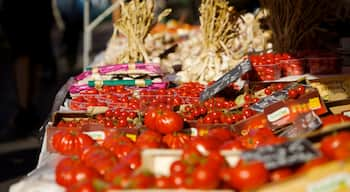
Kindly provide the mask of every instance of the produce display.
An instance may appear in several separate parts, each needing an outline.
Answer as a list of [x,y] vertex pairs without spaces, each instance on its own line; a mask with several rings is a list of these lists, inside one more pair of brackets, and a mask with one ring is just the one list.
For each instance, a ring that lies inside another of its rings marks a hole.
[[[198,190],[219,191],[259,191],[264,192],[287,191],[295,187],[300,191],[349,191],[350,157],[350,121],[348,101],[342,97],[332,103],[330,91],[323,93],[326,85],[322,83],[309,80],[303,75],[334,75],[343,71],[338,55],[315,50],[301,51],[290,50],[286,47],[299,47],[301,43],[277,33],[276,18],[267,18],[273,33],[261,29],[260,22],[267,14],[276,14],[280,9],[275,2],[262,1],[265,8],[254,14],[249,13],[241,15],[225,0],[203,0],[200,7],[200,27],[170,21],[166,24],[159,23],[171,10],[164,10],[154,22],[154,0],[134,0],[122,4],[114,23],[115,31],[105,53],[105,61],[97,66],[91,66],[75,77],[69,86],[60,110],[56,111],[46,127],[45,141],[43,145],[46,153],[60,156],[49,168],[52,173],[43,173],[52,176],[51,184],[67,192],[109,192],[129,190],[154,191]],[[282,39],[287,41],[272,46],[269,42],[270,37],[275,42]],[[340,89],[347,89],[347,78]],[[330,107],[341,107],[336,114]],[[331,76],[335,89],[338,81]]]

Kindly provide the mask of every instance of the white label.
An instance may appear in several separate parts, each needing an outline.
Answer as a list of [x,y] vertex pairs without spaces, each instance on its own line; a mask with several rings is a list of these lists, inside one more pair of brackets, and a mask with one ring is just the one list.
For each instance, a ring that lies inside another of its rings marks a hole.
[[268,120],[271,122],[277,121],[278,120],[290,114],[289,108],[287,107],[283,107],[274,112],[268,115],[267,116]]
[[102,131],[90,131],[88,132],[84,132],[84,134],[89,135],[92,139],[97,140],[104,140],[105,138],[105,133]]
[[307,192],[329,192],[346,191],[350,191],[350,175],[347,173],[337,173],[339,174],[332,175],[317,182],[310,184],[307,188]]
[[347,111],[343,112],[343,115],[349,117],[350,117],[350,111]]

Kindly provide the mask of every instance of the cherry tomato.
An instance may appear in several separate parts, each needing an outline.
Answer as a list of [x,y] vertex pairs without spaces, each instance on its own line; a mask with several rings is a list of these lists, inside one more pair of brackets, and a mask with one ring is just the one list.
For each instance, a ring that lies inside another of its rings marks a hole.
[[297,92],[299,95],[303,95],[305,92],[305,87],[301,85],[302,86],[298,86],[297,88]]
[[265,88],[264,93],[267,95],[271,95],[272,94],[272,90],[268,88]]
[[290,89],[289,91],[288,89],[288,98],[293,99],[294,99],[298,96],[298,92],[294,89]]

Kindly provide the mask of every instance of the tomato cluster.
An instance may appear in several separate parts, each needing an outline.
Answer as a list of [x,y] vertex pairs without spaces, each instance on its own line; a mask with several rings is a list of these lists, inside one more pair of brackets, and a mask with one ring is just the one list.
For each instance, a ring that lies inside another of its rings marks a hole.
[[119,107],[133,109],[139,109],[139,104],[134,100],[129,100],[130,96],[132,95],[132,91],[127,89],[123,86],[105,86],[100,90],[93,88],[88,90],[84,90],[79,93],[78,96],[74,95],[69,103],[69,107],[73,110],[84,111],[91,106],[109,106],[113,105],[115,107]]
[[297,55],[286,53],[281,53],[283,54],[277,53],[278,54],[270,53],[266,53],[258,55],[250,55],[249,58],[252,64],[254,69],[253,80],[261,80],[265,81],[270,80],[274,80],[278,79],[282,76],[301,75],[305,73],[305,63],[303,58],[301,58]]

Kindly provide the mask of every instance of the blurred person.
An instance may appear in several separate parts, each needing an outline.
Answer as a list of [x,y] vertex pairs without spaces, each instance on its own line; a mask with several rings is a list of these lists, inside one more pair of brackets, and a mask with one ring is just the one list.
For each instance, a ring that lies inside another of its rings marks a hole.
[[40,124],[35,107],[35,101],[42,81],[55,80],[56,72],[55,60],[53,58],[50,35],[52,19],[51,10],[51,0],[38,0],[34,1],[20,0],[2,0],[1,24],[7,39],[10,46],[11,60],[16,88],[18,111],[13,120],[13,124],[11,128],[6,130],[1,130],[2,134],[0,139],[11,139],[28,136],[33,133],[34,129],[39,129]]

